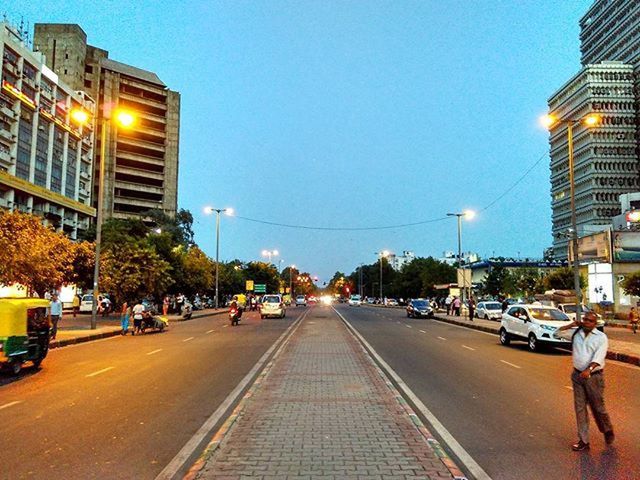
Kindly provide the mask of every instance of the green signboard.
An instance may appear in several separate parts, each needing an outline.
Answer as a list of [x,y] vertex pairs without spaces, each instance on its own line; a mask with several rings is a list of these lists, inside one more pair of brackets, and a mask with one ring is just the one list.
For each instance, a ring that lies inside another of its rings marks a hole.
[[266,293],[266,284],[255,284],[254,287],[254,292],[257,293]]

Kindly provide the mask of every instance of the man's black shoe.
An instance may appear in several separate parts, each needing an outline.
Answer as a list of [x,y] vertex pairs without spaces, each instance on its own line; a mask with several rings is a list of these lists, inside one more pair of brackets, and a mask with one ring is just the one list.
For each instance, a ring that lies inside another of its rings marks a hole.
[[572,450],[575,451],[581,451],[588,450],[590,447],[591,446],[587,443],[585,443],[581,440],[576,443],[572,445]]
[[609,445],[613,443],[615,439],[615,435],[613,431],[609,431],[604,433],[605,443]]

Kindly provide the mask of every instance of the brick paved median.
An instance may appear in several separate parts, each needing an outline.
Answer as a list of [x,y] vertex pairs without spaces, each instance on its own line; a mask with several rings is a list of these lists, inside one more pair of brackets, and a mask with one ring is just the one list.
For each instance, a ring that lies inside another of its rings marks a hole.
[[427,442],[424,434],[416,426],[372,361],[331,309],[316,306],[312,313],[304,320],[275,360],[258,388],[250,393],[236,421],[215,449],[209,453],[196,477],[200,479],[273,478],[308,479],[418,479],[453,478],[452,473],[443,462],[447,462],[455,470],[449,458],[441,459]]

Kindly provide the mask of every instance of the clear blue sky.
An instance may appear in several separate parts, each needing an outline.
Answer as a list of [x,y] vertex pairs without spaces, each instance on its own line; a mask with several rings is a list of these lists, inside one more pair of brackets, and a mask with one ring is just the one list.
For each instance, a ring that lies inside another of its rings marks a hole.
[[[111,58],[156,72],[165,83],[182,94],[179,195],[179,206],[194,212],[197,241],[209,255],[215,256],[215,221],[203,214],[203,206],[233,207],[239,215],[273,222],[330,227],[363,227],[412,223],[468,208],[482,210],[548,151],[548,135],[537,125],[537,117],[546,110],[546,99],[579,69],[579,18],[593,2],[588,0],[275,1],[156,1],[86,0],[82,1],[14,0],[2,6],[14,21],[22,16],[29,22],[79,23],[87,33],[90,44],[109,50]],[[349,273],[361,262],[375,262],[374,252],[412,250],[419,256],[440,256],[444,250],[456,250],[456,221],[377,231],[308,231],[256,224],[237,218],[222,218],[221,259],[257,260],[263,248],[278,249],[285,264],[293,263],[325,280],[338,270]],[[486,255],[539,256],[551,242],[548,161],[545,157],[511,193],[463,227],[463,249]]]

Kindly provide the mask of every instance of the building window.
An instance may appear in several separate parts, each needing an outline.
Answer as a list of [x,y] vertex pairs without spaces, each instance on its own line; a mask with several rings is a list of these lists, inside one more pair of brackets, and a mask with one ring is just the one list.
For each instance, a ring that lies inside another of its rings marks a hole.
[[62,175],[63,155],[64,149],[63,144],[64,134],[57,128],[55,128],[52,156],[51,183],[49,189],[57,193],[61,193],[62,185]]
[[31,153],[32,122],[33,120],[32,114],[25,109],[23,109],[21,113],[18,134],[18,144],[16,162],[16,176],[25,180],[29,180],[30,161]]
[[92,88],[92,81],[90,80],[86,80],[85,78],[84,82],[84,86],[87,88]]
[[71,142],[70,140],[68,147],[67,164],[65,188],[65,195],[70,198],[76,199],[76,177],[77,165],[79,160],[78,149],[78,142]]
[[39,186],[46,187],[48,163],[47,152],[48,154],[49,130],[50,123],[40,118],[40,125],[38,126],[34,174],[34,183]]

